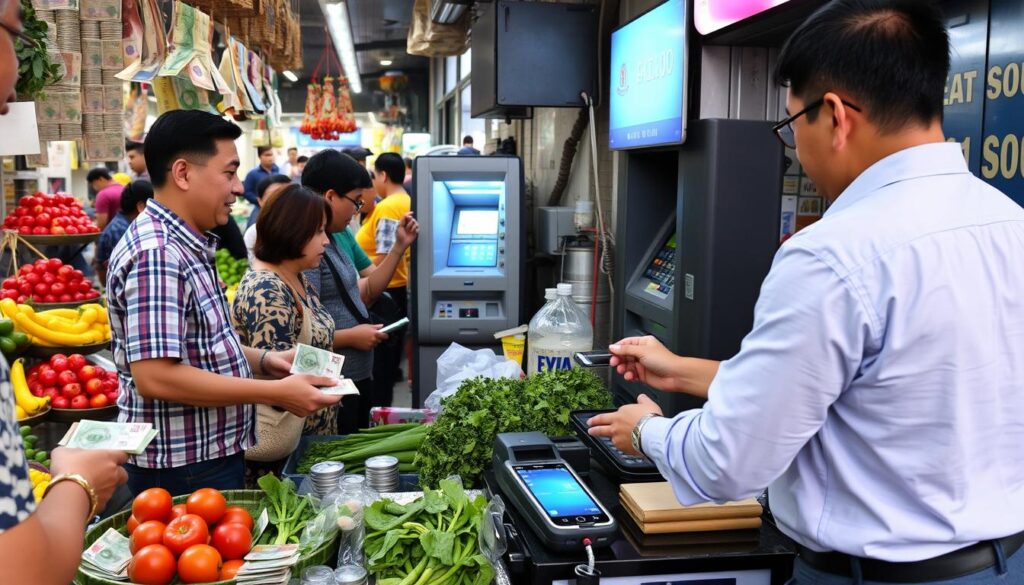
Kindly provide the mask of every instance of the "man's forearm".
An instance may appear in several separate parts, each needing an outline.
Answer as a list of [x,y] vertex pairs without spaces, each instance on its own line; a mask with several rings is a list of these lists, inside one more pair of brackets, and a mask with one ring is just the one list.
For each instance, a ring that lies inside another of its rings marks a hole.
[[275,404],[272,382],[217,374],[167,359],[136,361],[129,366],[139,394],[147,398],[190,405],[200,407],[221,407],[242,404]]
[[374,257],[373,261],[377,265],[377,269],[367,277],[368,281],[368,289],[367,294],[369,300],[365,299],[368,305],[378,298],[381,293],[385,291],[393,276],[400,262],[404,260],[404,252],[399,254],[396,250],[392,250],[385,254],[379,254]]
[[679,357],[680,363],[678,380],[677,391],[701,398],[707,398],[709,387],[718,371],[720,363],[719,361],[688,357]]
[[265,375],[261,362],[265,353],[267,353],[265,350],[243,346],[243,351],[252,371],[258,375]]

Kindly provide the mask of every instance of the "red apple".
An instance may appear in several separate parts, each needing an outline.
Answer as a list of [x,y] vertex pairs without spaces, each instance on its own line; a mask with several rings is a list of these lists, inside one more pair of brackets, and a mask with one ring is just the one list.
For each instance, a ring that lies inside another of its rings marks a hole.
[[35,383],[29,383],[29,389],[31,394],[36,397],[43,397],[43,392],[44,386],[43,386],[37,382]]
[[71,408],[76,409],[84,409],[89,407],[89,399],[85,396],[80,394],[71,399]]
[[57,354],[51,357],[50,361],[50,365],[52,369],[59,373],[65,371],[69,369],[68,361],[67,357],[62,354]]
[[58,281],[53,283],[50,288],[51,294],[55,296],[60,296],[66,293],[66,289],[65,284]]

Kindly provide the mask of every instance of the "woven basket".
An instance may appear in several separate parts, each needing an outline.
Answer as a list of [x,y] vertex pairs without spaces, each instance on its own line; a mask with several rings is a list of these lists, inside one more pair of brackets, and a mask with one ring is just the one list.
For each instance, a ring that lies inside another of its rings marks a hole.
[[257,13],[253,0],[187,0],[188,3],[214,17],[219,18],[232,15],[250,16]]
[[290,27],[289,26],[292,20],[291,10],[288,4],[285,0],[278,0],[277,5],[277,16],[275,20],[275,38],[273,50],[270,54],[274,54],[286,56],[290,46],[288,39]]
[[[301,574],[302,569],[311,566],[328,564],[338,551],[337,535],[310,553],[303,555],[292,569],[292,575]],[[264,492],[257,490],[228,490],[222,492],[229,505],[243,506],[255,519],[265,505],[263,503]],[[104,534],[109,527],[126,534],[125,526],[132,512],[128,509],[118,513],[100,522],[87,531],[85,538],[85,547],[89,546]],[[74,581],[77,585],[132,585],[131,582],[122,582],[92,577],[79,570]],[[236,583],[235,579],[205,584],[206,585],[228,585]],[[173,504],[185,503],[188,495],[173,498]]]

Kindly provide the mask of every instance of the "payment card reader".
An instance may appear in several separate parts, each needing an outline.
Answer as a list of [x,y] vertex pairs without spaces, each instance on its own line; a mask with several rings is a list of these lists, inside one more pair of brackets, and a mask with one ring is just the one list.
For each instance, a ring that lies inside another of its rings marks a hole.
[[618,531],[615,519],[567,463],[559,456],[554,444],[545,434],[537,432],[503,433],[496,436],[493,454],[493,466],[498,486],[534,532],[552,550],[583,550],[587,544],[597,547],[610,545]]

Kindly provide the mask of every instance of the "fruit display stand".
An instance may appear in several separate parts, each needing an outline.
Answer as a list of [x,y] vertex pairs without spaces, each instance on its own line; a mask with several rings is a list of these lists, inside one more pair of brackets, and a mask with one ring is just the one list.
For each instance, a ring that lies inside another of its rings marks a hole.
[[[116,402],[120,389],[116,378],[116,367],[114,363],[100,356],[92,356],[87,359],[81,353],[77,358],[72,354],[65,363],[79,359],[79,364],[70,363],[60,373],[54,372],[49,374],[51,380],[36,381],[40,373],[31,373],[37,370],[46,370],[50,364],[48,359],[28,367],[29,384],[37,383],[41,386],[53,386],[54,390],[68,386],[75,386],[74,393],[91,401],[97,400],[94,406],[88,408],[88,403],[82,402],[86,407],[70,407],[75,404],[64,389],[51,397],[52,401],[47,420],[54,423],[71,424],[83,419],[94,420],[111,420],[117,418],[118,410]],[[58,401],[71,401],[69,407],[62,408]],[[84,366],[91,366],[88,372]],[[58,376],[62,378],[55,382]],[[101,393],[103,398],[97,398]],[[94,384],[95,388],[89,385]]]
[[55,246],[60,248],[54,250],[54,255],[69,263],[82,252],[87,245],[98,238],[100,230],[83,210],[75,197],[64,194],[49,195],[37,192],[35,195],[22,197],[18,205],[3,220],[5,235],[9,233],[21,238],[23,242],[40,246]]
[[[9,254],[10,259],[9,276],[3,280],[0,297],[12,299],[19,303],[25,303],[30,300],[41,310],[61,308],[72,308],[88,303],[97,303],[100,299],[100,295],[83,273],[59,258],[49,258],[33,244],[15,232],[7,230],[0,241],[0,255]],[[19,252],[23,260],[33,255],[38,258],[34,262],[25,262],[19,266]],[[96,239],[96,234],[88,236]]]
[[110,348],[110,340],[106,341],[93,344],[78,346],[54,347],[31,345],[26,349],[24,355],[39,358],[48,358],[60,354],[68,355],[73,354],[92,355]]
[[[293,577],[301,574],[303,569],[310,566],[332,564],[338,550],[338,536],[335,537],[308,553],[303,555],[292,569]],[[229,505],[243,506],[255,519],[264,507],[264,492],[257,490],[227,490],[221,492]],[[85,547],[87,548],[98,539],[111,527],[127,536],[126,526],[132,510],[128,509],[118,513],[92,526],[85,534]],[[78,585],[133,585],[127,581],[117,581],[95,577],[86,573],[80,568],[76,574],[74,582]],[[208,583],[204,585],[227,585],[236,583],[235,579]],[[174,505],[185,503],[189,495],[184,495],[173,498]]]

